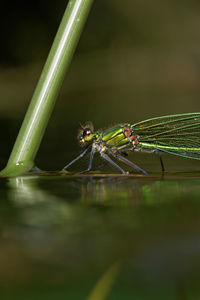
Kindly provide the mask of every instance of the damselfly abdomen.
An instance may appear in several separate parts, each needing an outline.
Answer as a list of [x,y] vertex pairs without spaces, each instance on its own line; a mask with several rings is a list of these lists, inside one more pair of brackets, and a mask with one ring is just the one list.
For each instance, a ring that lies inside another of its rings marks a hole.
[[[180,114],[164,116],[150,119],[133,124],[125,123],[117,125],[107,130],[94,132],[92,123],[88,123],[79,130],[78,139],[79,143],[84,149],[82,153],[63,168],[66,169],[85,155],[90,148],[90,156],[88,168],[80,173],[89,172],[92,168],[93,156],[97,151],[103,159],[118,169],[121,173],[125,174],[128,173],[115,162],[120,161],[129,166],[146,175],[148,173],[127,159],[124,154],[126,154],[130,151],[141,151],[161,154],[166,153],[172,154],[188,158],[200,160],[200,113],[188,113],[186,114]],[[160,155],[159,155],[163,172],[164,170],[164,166]]]

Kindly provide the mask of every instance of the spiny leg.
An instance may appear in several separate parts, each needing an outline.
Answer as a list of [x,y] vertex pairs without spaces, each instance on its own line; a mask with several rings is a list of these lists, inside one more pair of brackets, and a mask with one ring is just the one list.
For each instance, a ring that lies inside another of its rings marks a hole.
[[90,171],[92,167],[93,158],[94,156],[95,150],[93,147],[90,153],[90,157],[89,164],[87,169],[80,172],[77,174],[81,174],[86,173]]
[[148,175],[148,173],[144,170],[135,164],[130,161],[124,157],[118,154],[114,154],[111,152],[112,155],[117,159],[132,167],[133,168],[142,173],[145,175]]
[[79,156],[74,159],[63,168],[62,170],[64,170],[71,166],[71,165],[83,157],[91,146],[90,144]]
[[163,174],[165,171],[165,169],[162,157],[163,156],[159,155],[160,163],[161,163],[161,167]]
[[102,157],[103,158],[109,163],[119,170],[122,174],[127,174],[127,172],[125,171],[119,166],[106,154],[102,152],[100,154]]

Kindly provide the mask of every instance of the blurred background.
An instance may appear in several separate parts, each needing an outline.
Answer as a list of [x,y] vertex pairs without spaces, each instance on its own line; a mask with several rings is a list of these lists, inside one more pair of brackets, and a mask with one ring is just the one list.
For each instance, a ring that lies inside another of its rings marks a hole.
[[[158,157],[132,153],[133,160],[150,173],[149,177],[135,176],[131,177],[73,177],[55,173],[30,174],[15,178],[0,178],[0,296],[4,300],[25,300],[80,299],[97,300],[88,297],[98,283],[102,283],[99,293],[110,291],[109,297],[103,297],[97,299],[136,299],[171,300],[200,299],[199,281],[200,277],[200,204],[200,183],[199,162],[166,155],[163,160],[168,173],[161,175]],[[130,1],[112,0],[98,0],[94,3],[69,70],[64,81],[54,110],[36,159],[37,166],[45,170],[59,170],[80,152],[76,137],[80,122],[92,121],[96,129],[103,129],[123,121],[134,122],[161,115],[200,111],[199,97],[200,91],[200,2],[196,0],[186,1],[173,0],[163,1],[134,0]],[[41,72],[68,1],[26,0],[9,1],[0,3],[0,26],[1,34],[0,63],[0,168],[5,166]],[[82,170],[78,162],[74,169]]]
[[[64,82],[54,111],[37,157],[37,164],[43,169],[53,170],[62,168],[65,163],[76,155],[79,148],[77,144],[76,137],[80,122],[92,121],[96,129],[105,128],[124,121],[133,122],[160,115],[199,111],[200,67],[200,42],[199,35],[200,21],[199,14],[200,4],[198,0],[186,1],[173,0],[165,1],[125,1],[122,6],[121,0],[95,1],[68,73]],[[0,123],[1,127],[0,136],[1,141],[0,160],[0,167],[5,166],[25,113],[40,75],[59,24],[68,1],[61,0],[55,1],[31,1],[5,2],[1,4],[1,15],[0,20],[1,36],[0,59]]]

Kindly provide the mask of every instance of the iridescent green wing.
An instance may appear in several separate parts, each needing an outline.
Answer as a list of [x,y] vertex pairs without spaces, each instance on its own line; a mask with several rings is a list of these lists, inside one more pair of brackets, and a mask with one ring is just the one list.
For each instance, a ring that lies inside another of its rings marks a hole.
[[138,147],[142,149],[154,150],[158,150],[172,154],[195,159],[200,159],[200,113],[188,113],[186,114],[182,114],[165,116],[156,118],[149,119],[132,125],[132,129],[135,135],[140,137]]

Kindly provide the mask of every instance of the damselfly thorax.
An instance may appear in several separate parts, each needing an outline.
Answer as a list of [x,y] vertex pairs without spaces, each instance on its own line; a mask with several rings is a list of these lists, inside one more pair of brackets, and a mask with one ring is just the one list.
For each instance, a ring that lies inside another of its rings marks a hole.
[[[93,126],[91,122],[89,122],[79,130],[78,139],[80,146],[84,148],[83,152],[63,168],[66,169],[86,154],[90,149],[90,155],[88,168],[80,173],[87,172],[91,170],[94,155],[97,151],[104,160],[119,170],[123,174],[128,173],[116,163],[120,161],[129,166],[146,175],[148,173],[126,158],[129,151],[153,152],[158,154],[167,153],[177,155],[188,158],[196,159],[200,160],[200,113],[190,113],[184,114],[172,115],[154,118],[132,124],[128,123],[120,124],[106,130],[94,132]],[[164,166],[161,156],[159,154],[162,170],[164,172]]]

